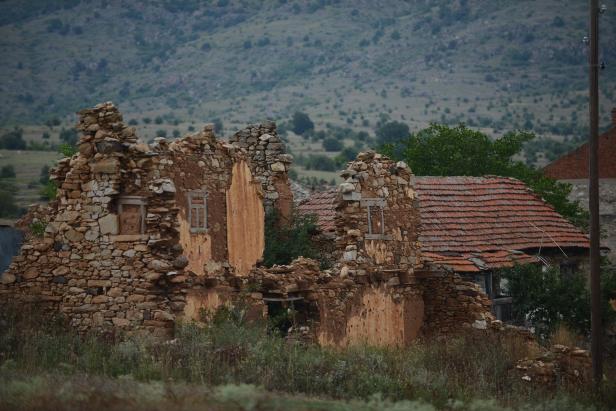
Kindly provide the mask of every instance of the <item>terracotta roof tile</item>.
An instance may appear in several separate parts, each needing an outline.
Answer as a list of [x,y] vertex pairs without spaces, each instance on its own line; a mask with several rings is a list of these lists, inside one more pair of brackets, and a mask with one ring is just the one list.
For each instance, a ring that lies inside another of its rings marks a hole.
[[[445,265],[457,271],[478,271],[485,269],[510,266],[517,262],[528,262],[537,260],[523,252],[528,250],[572,247],[589,248],[589,242],[586,235],[560,215],[548,204],[531,192],[521,181],[511,178],[486,176],[488,177],[415,177],[415,187],[419,203],[421,222],[419,237],[425,261]],[[337,195],[335,188],[327,191],[313,194],[299,206],[300,212],[317,214],[321,231],[335,232],[334,218]]]
[[[569,179],[581,179],[588,178],[588,143],[585,143],[576,149],[562,156],[546,166],[542,172],[547,176],[558,180]],[[616,178],[616,147],[616,126],[613,127],[599,136],[599,178]]]

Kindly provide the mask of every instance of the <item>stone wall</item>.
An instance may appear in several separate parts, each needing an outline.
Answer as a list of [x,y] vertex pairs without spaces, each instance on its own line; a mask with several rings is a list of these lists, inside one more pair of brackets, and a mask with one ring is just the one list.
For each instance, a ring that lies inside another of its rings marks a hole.
[[292,156],[286,153],[284,144],[277,135],[275,122],[267,122],[262,124],[252,125],[236,133],[230,138],[230,142],[246,150],[250,160],[251,170],[256,179],[263,184],[266,210],[278,209],[285,217],[290,216],[293,203],[293,196],[287,174],[292,161]]
[[[259,170],[246,150],[235,145],[216,141],[210,124],[203,131],[172,142],[159,138],[152,147],[139,143],[133,129],[122,124],[122,115],[110,102],[79,113],[78,129],[82,132],[76,156],[61,160],[51,175],[58,186],[57,198],[40,217],[46,226],[43,236],[31,236],[2,277],[0,288],[0,304],[27,302],[35,302],[66,315],[73,327],[82,332],[90,330],[145,331],[162,336],[171,334],[175,319],[184,315],[189,292],[224,276],[245,275],[260,258],[263,247],[263,191],[274,197],[278,181],[286,181],[286,171],[269,172],[257,182],[250,170]],[[252,205],[249,215],[238,217],[228,206],[228,195],[231,190],[231,197]],[[237,239],[238,228],[247,231],[244,240],[250,241],[250,248]]]
[[291,160],[276,134],[274,123],[252,126],[232,136],[230,144],[216,141],[211,124],[200,132],[172,142],[158,137],[152,147],[138,142],[133,129],[123,125],[121,113],[109,102],[81,112],[78,128],[82,133],[78,154],[60,161],[52,175],[58,186],[58,196],[38,218],[47,225],[43,236],[30,236],[2,279],[0,286],[0,304],[34,302],[64,314],[78,331],[148,332],[158,336],[171,336],[175,320],[181,318],[202,321],[223,305],[243,308],[248,318],[263,318],[272,310],[293,308],[294,319],[284,331],[291,335],[328,345],[344,346],[363,342],[378,345],[406,345],[419,335],[473,325],[482,327],[491,320],[486,298],[476,286],[451,273],[426,277],[418,244],[419,218],[411,170],[402,162],[396,162],[373,152],[362,153],[346,167],[337,200],[335,221],[336,235],[331,241],[331,269],[321,270],[318,262],[301,258],[287,266],[257,267],[263,250],[264,216],[267,209],[278,209],[283,215],[290,216],[292,198],[286,171]]

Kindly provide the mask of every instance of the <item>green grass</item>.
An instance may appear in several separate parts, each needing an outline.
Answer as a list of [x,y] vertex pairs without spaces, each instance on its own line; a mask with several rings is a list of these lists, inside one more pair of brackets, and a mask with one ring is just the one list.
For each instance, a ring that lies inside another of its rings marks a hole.
[[21,317],[11,315],[11,309],[4,311],[5,319],[0,330],[0,409],[36,409],[36,404],[53,404],[52,409],[77,409],[88,401],[93,410],[105,408],[137,410],[167,406],[171,409],[192,409],[200,404],[219,404],[221,392],[226,391],[228,400],[240,401],[236,404],[222,402],[221,409],[330,409],[434,409],[465,410],[519,409],[607,409],[616,403],[612,390],[603,400],[595,399],[587,386],[558,386],[553,390],[528,385],[511,371],[516,361],[530,353],[529,348],[520,340],[507,340],[481,335],[418,342],[410,347],[401,349],[360,346],[338,350],[294,343],[272,334],[262,324],[246,324],[233,319],[241,316],[217,315],[209,327],[201,328],[190,325],[179,325],[174,340],[166,342],[134,337],[117,340],[93,336],[79,337],[68,331],[58,322],[42,321],[41,317],[22,310]]

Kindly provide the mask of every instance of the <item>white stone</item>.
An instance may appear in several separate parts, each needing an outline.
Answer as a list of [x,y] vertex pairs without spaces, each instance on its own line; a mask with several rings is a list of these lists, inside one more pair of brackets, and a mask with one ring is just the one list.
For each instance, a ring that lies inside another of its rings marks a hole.
[[355,189],[355,188],[354,184],[350,183],[342,183],[339,188],[342,193],[349,193],[354,191]]
[[110,234],[114,235],[118,234],[118,216],[115,214],[108,214],[98,220],[101,234],[103,235]]
[[95,241],[99,236],[99,235],[98,231],[92,230],[88,230],[85,234],[85,239],[89,241]]
[[270,167],[272,171],[277,172],[282,172],[286,171],[286,167],[285,167],[284,163],[280,162],[274,162],[276,163],[272,163]]

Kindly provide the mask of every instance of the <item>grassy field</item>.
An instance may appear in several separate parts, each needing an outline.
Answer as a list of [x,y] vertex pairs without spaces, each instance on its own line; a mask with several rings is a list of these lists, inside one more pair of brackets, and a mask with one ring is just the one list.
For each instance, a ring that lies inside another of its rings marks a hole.
[[614,381],[607,381],[603,398],[593,396],[590,386],[569,386],[559,382],[552,388],[529,384],[512,371],[516,361],[536,352],[536,348],[514,338],[502,339],[486,334],[479,334],[421,341],[407,348],[379,348],[360,346],[335,350],[288,341],[268,331],[264,324],[245,324],[233,319],[241,317],[220,315],[206,328],[178,324],[175,340],[164,342],[134,337],[112,339],[93,336],[78,337],[64,327],[61,321],[45,321],[35,313],[10,308],[4,311],[0,333],[0,409],[21,410],[47,409],[60,410],[191,410],[196,409],[235,410],[441,410],[608,410],[616,406]]

